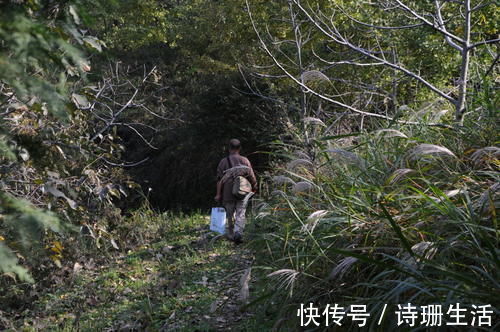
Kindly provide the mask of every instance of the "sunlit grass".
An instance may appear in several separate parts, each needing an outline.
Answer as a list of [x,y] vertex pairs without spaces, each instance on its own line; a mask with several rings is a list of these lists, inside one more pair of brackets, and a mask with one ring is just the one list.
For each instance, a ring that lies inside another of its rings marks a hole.
[[[375,315],[383,304],[414,303],[422,305],[436,303],[489,304],[498,306],[499,282],[499,230],[497,226],[498,193],[487,188],[500,180],[498,168],[491,159],[480,167],[464,154],[482,140],[478,128],[471,136],[421,127],[402,127],[394,131],[397,135],[366,134],[358,135],[358,144],[340,148],[335,145],[335,139],[323,139],[328,133],[309,133],[309,143],[302,145],[299,138],[295,146],[288,144],[279,147],[288,158],[270,181],[269,199],[256,205],[252,246],[256,251],[257,261],[266,311],[271,311],[269,319],[284,328],[298,327],[296,311],[301,303],[314,302],[320,309],[327,304],[366,304]],[[385,328],[392,329],[397,326],[393,317],[384,320]],[[308,183],[299,190],[297,183]]]

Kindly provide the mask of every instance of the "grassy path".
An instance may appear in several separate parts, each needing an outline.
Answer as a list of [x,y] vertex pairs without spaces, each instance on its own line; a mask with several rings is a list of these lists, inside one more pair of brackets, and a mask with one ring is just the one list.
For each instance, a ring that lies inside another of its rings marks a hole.
[[250,317],[249,313],[240,311],[240,279],[252,262],[251,253],[243,247],[235,245],[209,231],[207,216],[195,216],[169,221],[168,232],[158,235],[158,239],[121,255],[117,255],[103,265],[96,264],[91,260],[78,264],[50,289],[46,289],[33,304],[31,309],[16,318],[17,329],[23,325],[23,330],[69,330],[93,331],[98,330],[145,331],[211,331],[242,330],[246,318]]

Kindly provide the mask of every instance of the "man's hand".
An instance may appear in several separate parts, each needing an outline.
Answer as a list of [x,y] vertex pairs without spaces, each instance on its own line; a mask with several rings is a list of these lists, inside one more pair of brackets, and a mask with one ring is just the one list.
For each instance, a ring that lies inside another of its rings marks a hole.
[[216,195],[214,199],[215,199],[216,202],[220,202],[221,200],[221,195]]

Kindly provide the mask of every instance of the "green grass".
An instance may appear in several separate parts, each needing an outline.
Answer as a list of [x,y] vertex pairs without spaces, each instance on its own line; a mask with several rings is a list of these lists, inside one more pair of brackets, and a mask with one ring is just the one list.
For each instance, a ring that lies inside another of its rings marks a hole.
[[[38,299],[13,322],[14,327],[27,331],[45,330],[68,331],[77,328],[82,331],[128,328],[153,331],[209,331],[234,328],[250,313],[239,311],[238,294],[240,276],[251,260],[248,250],[220,238],[215,239],[215,234],[208,231],[208,218],[202,215],[175,217],[168,215],[137,214],[135,223],[151,222],[150,217],[155,216],[156,227],[163,230],[155,239],[125,253],[115,255],[105,264],[83,264],[83,269],[76,273],[69,269],[48,289],[41,290]],[[213,302],[217,302],[217,309],[212,313]]]

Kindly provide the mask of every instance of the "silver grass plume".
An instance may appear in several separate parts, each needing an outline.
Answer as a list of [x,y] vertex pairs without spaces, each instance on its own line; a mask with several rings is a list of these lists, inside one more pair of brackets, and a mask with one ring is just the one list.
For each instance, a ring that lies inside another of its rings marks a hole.
[[302,151],[298,150],[294,152],[294,155],[299,158],[302,159],[310,160],[310,156],[306,153]]
[[287,164],[287,168],[290,170],[292,170],[298,167],[299,166],[313,166],[313,164],[310,160],[306,159],[297,159],[293,160]]
[[423,156],[428,155],[445,155],[449,156],[456,157],[455,154],[445,147],[432,144],[420,144],[414,148],[409,151],[407,157],[410,160],[416,160]]
[[391,184],[397,183],[398,182],[406,176],[408,174],[413,173],[416,171],[414,169],[404,168],[400,169],[398,169],[391,174],[388,179],[388,183]]
[[477,150],[471,155],[471,159],[476,167],[477,166],[478,166],[484,161],[485,157],[492,157],[496,159],[500,159],[500,148],[493,146],[488,146],[490,147],[485,147]]
[[267,275],[269,277],[275,277],[277,278],[279,282],[278,287],[279,288],[289,289],[291,294],[293,290],[293,286],[297,278],[300,274],[301,273],[297,271],[292,269],[281,269],[276,271],[275,271]]
[[397,137],[408,138],[408,136],[401,132],[397,130],[393,129],[380,129],[382,130],[378,130],[374,133],[378,136],[382,136],[388,138],[393,137]]
[[317,118],[313,117],[305,117],[303,120],[303,122],[310,124],[318,125],[324,127],[326,127],[326,124],[321,120]]
[[325,74],[320,71],[316,70],[312,70],[304,72],[303,72],[301,76],[302,82],[305,83],[311,81],[325,81],[330,82],[330,80]]
[[271,192],[270,195],[273,196],[278,196],[287,197],[286,193],[284,191],[280,190],[275,190]]
[[365,161],[354,153],[343,149],[337,148],[331,148],[326,151],[335,156],[340,160],[345,161],[349,163],[357,165],[360,167],[364,167],[365,163]]
[[298,193],[306,192],[312,190],[313,186],[310,182],[302,181],[297,183],[296,183],[293,188],[293,192]]
[[245,304],[248,302],[249,296],[249,284],[251,277],[251,267],[250,267],[245,270],[245,271],[240,279],[240,292],[239,297],[241,302]]
[[308,232],[306,231],[312,232],[319,222],[324,216],[328,214],[328,210],[319,210],[310,214],[307,219],[305,224],[302,226],[301,231],[304,232]]
[[[464,189],[456,189],[452,190],[446,191],[442,194],[447,197],[449,198],[459,195],[457,194],[462,194],[466,192]],[[435,202],[439,202],[438,203],[443,201],[443,197],[426,196]]]
[[255,206],[255,210],[257,211],[257,215],[256,215],[255,219],[261,219],[266,217],[272,214],[269,212],[270,206],[269,204],[265,202],[261,202]]
[[497,210],[500,208],[500,182],[496,182],[498,183],[493,184],[480,195],[479,199],[475,202],[474,207],[479,210],[481,214],[485,214],[488,210],[492,209]]
[[411,247],[412,252],[421,258],[415,258],[407,252],[405,252],[402,260],[406,263],[414,267],[421,262],[422,258],[429,260],[433,258],[437,253],[437,245],[433,242],[424,241],[416,244]]
[[280,185],[285,184],[290,184],[295,185],[295,180],[294,182],[291,178],[281,175],[277,175],[279,176],[274,176],[272,179],[272,181],[276,184]]
[[342,278],[358,260],[357,258],[351,257],[344,257],[339,263],[331,272],[328,278],[329,279],[333,279],[337,278],[338,279],[342,279]]
[[436,113],[432,116],[432,121],[435,122],[439,121],[443,115],[444,116],[447,112],[448,114],[449,110],[445,109],[443,110],[442,110]]

